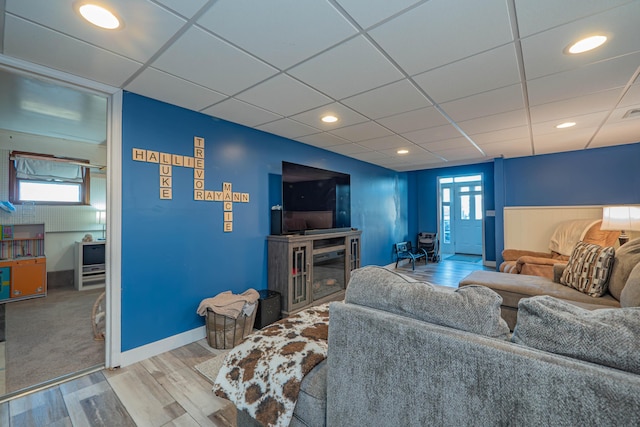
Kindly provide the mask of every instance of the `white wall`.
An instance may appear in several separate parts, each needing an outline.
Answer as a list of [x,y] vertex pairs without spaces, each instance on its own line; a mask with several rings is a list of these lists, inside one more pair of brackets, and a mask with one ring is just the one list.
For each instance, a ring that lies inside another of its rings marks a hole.
[[[504,207],[504,249],[523,249],[544,252],[549,252],[549,242],[552,234],[558,224],[564,221],[579,219],[602,219],[602,206],[544,206],[540,207]],[[628,233],[631,239],[640,237],[640,232]]]
[[[74,243],[81,240],[85,234],[90,233],[95,239],[103,237],[103,225],[97,223],[96,218],[97,207],[91,206],[36,206],[32,208],[17,204],[15,213],[0,212],[0,224],[45,223],[45,252],[48,272],[70,270],[74,270]],[[9,192],[8,172],[9,162],[9,154],[13,150],[72,157],[89,160],[93,164],[106,166],[106,146],[89,144],[66,140],[41,137],[0,130],[0,200],[8,200]],[[103,171],[91,170],[90,204],[106,209],[106,176]]]

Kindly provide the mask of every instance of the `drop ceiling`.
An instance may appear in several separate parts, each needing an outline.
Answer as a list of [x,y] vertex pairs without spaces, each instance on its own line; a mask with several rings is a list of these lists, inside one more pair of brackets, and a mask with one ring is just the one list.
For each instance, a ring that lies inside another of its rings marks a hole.
[[[0,0],[0,53],[190,109],[398,171],[406,171],[488,161],[497,157],[519,157],[640,142],[640,117],[626,112],[640,108],[640,1],[604,0],[305,0],[103,0],[125,23],[116,31],[101,30],[82,20],[74,10],[75,0]],[[574,40],[597,32],[609,36],[608,43],[591,52],[570,56],[562,52]],[[319,119],[328,112],[340,117],[336,123],[326,124]],[[576,126],[557,130],[556,124],[572,120]],[[405,156],[397,153],[400,148],[410,151]]]

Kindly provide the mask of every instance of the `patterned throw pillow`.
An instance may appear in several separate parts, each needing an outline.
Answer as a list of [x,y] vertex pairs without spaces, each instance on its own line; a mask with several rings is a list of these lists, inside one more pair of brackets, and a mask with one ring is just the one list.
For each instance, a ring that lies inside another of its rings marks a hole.
[[560,280],[560,283],[573,288],[594,297],[601,297],[607,290],[608,280],[614,258],[614,247],[602,247],[598,245],[585,243],[581,241],[574,248],[567,265]]

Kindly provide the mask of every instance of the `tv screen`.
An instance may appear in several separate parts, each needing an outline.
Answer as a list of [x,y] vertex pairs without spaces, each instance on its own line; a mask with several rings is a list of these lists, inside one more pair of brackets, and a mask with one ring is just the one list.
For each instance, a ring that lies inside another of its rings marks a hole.
[[282,228],[283,233],[290,233],[303,232],[307,230],[317,230],[337,228],[347,228],[351,226],[350,196],[350,175],[342,173],[303,165],[282,161],[282,203],[283,207]]
[[84,244],[83,247],[83,265],[105,264],[105,244]]

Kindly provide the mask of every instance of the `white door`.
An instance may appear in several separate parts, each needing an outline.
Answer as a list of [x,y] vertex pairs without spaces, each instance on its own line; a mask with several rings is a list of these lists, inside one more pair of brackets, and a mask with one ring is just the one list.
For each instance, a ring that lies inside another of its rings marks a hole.
[[444,178],[439,178],[439,227],[441,250],[442,254],[452,254],[456,253],[465,254],[482,255],[482,230],[483,210],[482,175],[473,176],[463,176]]
[[454,214],[454,221],[453,228],[455,247],[455,253],[479,255],[482,255],[482,186],[478,183],[455,183],[456,208]]

